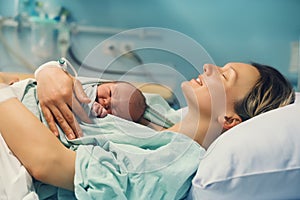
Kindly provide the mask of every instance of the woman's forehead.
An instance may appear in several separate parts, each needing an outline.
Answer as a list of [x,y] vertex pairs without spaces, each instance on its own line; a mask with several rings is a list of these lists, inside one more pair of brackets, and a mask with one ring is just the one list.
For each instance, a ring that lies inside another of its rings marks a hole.
[[255,73],[259,74],[258,70],[253,66],[249,64],[245,63],[233,62],[229,63],[228,63],[223,66],[224,69],[231,68],[233,68],[235,71],[240,72],[244,72],[242,71],[249,72],[257,72]]

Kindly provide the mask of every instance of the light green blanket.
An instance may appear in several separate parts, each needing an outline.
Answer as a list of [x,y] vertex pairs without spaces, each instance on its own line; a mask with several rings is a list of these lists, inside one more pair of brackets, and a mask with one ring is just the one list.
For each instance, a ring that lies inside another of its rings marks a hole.
[[[166,132],[157,132],[147,127],[110,115],[104,118],[96,118],[93,124],[86,124],[82,123],[81,126],[85,136],[71,141],[66,138],[64,134],[60,131],[60,139],[66,146],[76,151],[76,164],[74,186],[75,184],[75,194],[64,190],[44,185],[38,182],[36,184],[37,193],[41,199],[53,198],[64,199],[84,199],[144,199],[181,199],[185,197],[191,185],[191,180],[197,169],[202,156],[206,152],[203,148],[195,142],[182,134],[165,131]],[[26,88],[22,101],[41,121],[45,123],[45,121],[39,107],[36,92],[36,88],[34,84],[29,84]],[[172,111],[172,109],[165,108]]]

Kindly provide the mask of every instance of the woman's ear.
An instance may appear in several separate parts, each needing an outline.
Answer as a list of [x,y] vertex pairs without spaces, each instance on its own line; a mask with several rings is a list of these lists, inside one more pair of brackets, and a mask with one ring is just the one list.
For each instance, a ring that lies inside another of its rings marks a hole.
[[242,121],[241,117],[236,114],[232,115],[234,116],[224,116],[223,120],[219,120],[220,124],[221,123],[224,130],[228,130],[233,127],[237,125],[242,122]]

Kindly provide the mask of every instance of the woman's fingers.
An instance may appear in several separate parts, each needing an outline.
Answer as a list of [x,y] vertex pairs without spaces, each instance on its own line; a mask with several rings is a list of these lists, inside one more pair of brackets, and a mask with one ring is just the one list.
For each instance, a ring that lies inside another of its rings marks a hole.
[[74,84],[74,90],[73,88],[76,98],[77,98],[79,102],[83,103],[87,103],[91,102],[91,101],[84,91],[81,83],[79,80],[75,79]]
[[55,119],[60,128],[62,129],[69,139],[73,139],[77,137],[82,137],[82,131],[75,117],[74,113],[83,121],[90,123],[90,120],[87,114],[81,106],[77,99],[75,97],[73,93],[69,95],[65,95],[58,98],[56,95],[52,95],[53,99],[49,100],[49,99],[44,100],[41,104],[42,111],[48,124],[51,131],[58,135],[58,130],[55,124]]
[[60,107],[54,107],[56,106],[51,107],[51,111],[60,127],[68,138],[71,139],[77,138],[75,137],[77,136],[81,136],[82,134],[81,130],[72,112],[66,104],[62,104],[58,106]]
[[87,113],[85,112],[80,103],[89,103],[91,100],[88,98],[83,89],[81,83],[70,75],[58,68],[49,67],[51,68],[46,68],[39,72],[37,78],[37,87],[38,95],[41,105],[42,110],[49,125],[49,127],[54,133],[58,135],[58,131],[55,125],[55,121],[65,133],[69,139],[82,136],[82,131],[75,117],[75,115],[82,121],[89,123],[91,123]]
[[[63,118],[66,122],[66,124],[62,125],[65,127],[63,128],[62,128],[66,134],[69,139],[73,139],[75,138],[82,137],[83,136],[81,127],[80,127],[78,122],[75,116],[71,110],[63,112],[62,111],[63,117]],[[67,110],[67,108],[63,109],[64,108],[60,108],[59,111]],[[71,130],[68,129],[70,128]]]
[[86,113],[80,103],[87,103],[91,102],[91,101],[86,94],[83,89],[81,82],[76,79],[74,79],[74,87],[73,89],[75,96],[73,94],[72,98],[72,102],[68,102],[69,106],[73,107],[72,108],[72,111],[78,116],[80,120],[85,122],[87,123],[91,123],[91,121],[89,118],[88,113]]
[[49,129],[57,136],[59,135],[57,127],[55,121],[51,112],[46,106],[42,106],[41,104],[41,109],[45,119],[47,121]]
[[68,102],[69,105],[72,109],[73,113],[75,113],[77,117],[78,116],[80,120],[86,123],[91,123],[91,121],[88,115],[83,108],[76,98],[75,98],[73,94],[72,101],[73,102]]

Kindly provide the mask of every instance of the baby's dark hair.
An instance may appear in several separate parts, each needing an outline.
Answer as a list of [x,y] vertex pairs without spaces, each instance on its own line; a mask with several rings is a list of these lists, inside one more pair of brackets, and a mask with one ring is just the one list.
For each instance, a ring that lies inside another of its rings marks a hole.
[[125,84],[131,87],[133,92],[131,92],[129,102],[129,110],[130,120],[134,122],[139,122],[140,120],[143,116],[147,107],[146,100],[146,99],[141,90],[140,90],[132,84],[128,82],[124,81],[114,81],[114,83],[121,84]]
[[145,112],[147,107],[145,95],[144,97],[143,93],[139,89],[134,86],[132,86],[136,88],[135,92],[131,95],[131,100],[133,101],[134,109],[134,114],[132,109],[130,109],[130,113],[132,120],[132,121],[137,122],[141,121],[140,120],[143,116]]

